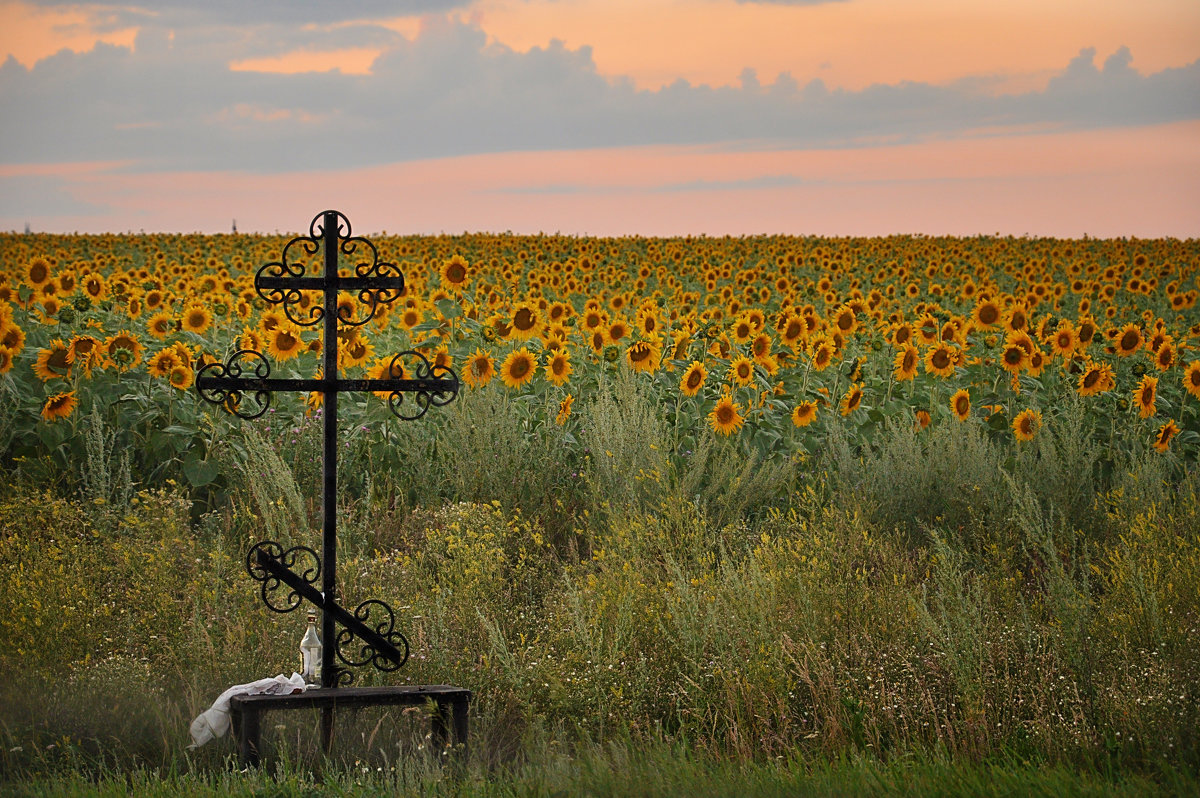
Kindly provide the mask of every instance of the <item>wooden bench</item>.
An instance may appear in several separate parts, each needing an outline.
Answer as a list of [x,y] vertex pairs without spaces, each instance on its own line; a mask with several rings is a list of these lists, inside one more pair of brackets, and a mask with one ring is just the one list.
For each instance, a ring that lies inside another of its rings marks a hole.
[[259,763],[261,747],[260,742],[261,716],[265,711],[321,708],[323,712],[322,725],[323,746],[328,747],[332,728],[332,711],[336,708],[360,708],[370,706],[419,706],[431,702],[437,706],[431,720],[432,743],[436,751],[445,749],[448,733],[452,727],[455,756],[465,762],[468,738],[468,707],[472,694],[470,690],[446,685],[397,686],[346,688],[312,688],[304,692],[287,695],[245,695],[233,697],[230,702],[232,728],[238,744],[239,756],[244,767],[256,767]]

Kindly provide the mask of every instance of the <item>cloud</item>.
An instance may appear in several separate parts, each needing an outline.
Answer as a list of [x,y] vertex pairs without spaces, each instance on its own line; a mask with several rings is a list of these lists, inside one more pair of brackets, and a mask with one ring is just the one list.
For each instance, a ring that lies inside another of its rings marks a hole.
[[[589,48],[570,49],[558,41],[521,53],[489,40],[478,26],[434,16],[412,40],[369,24],[322,30],[266,25],[250,31],[214,26],[173,29],[146,23],[132,49],[102,44],[85,54],[63,51],[27,69],[11,58],[0,67],[0,161],[11,163],[132,160],[136,170],[236,170],[266,172],[344,168],[475,153],[656,145],[703,145],[728,149],[848,147],[966,135],[979,130],[1082,129],[1151,124],[1200,118],[1200,62],[1144,76],[1131,67],[1131,54],[1122,47],[1097,67],[1095,50],[1083,49],[1041,91],[995,96],[966,84],[938,85],[904,82],[849,91],[783,74],[768,82],[746,69],[738,87],[695,86],[681,80],[655,91],[637,90],[631,81],[600,76]],[[229,62],[293,47],[341,46],[363,35],[385,49],[368,75],[309,73],[288,75],[229,70]]]
[[83,216],[93,215],[106,211],[104,207],[77,199],[70,191],[71,182],[63,176],[26,174],[0,176],[0,218],[29,219],[44,216],[68,215]]
[[469,5],[473,0],[128,0],[124,2],[80,2],[76,0],[34,0],[33,5],[45,7],[64,7],[82,11],[109,24],[122,25],[151,23],[164,24],[187,24],[216,23],[240,26],[269,23],[280,24],[326,24],[365,20],[375,20],[446,11]]

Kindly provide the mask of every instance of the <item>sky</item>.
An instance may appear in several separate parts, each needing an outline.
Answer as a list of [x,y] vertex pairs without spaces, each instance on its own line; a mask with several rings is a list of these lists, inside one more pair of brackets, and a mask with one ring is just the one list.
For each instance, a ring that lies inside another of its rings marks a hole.
[[1200,237],[1200,3],[1196,0],[331,0],[122,0],[115,2],[0,0],[0,229],[58,232],[229,232],[296,232],[327,207],[343,211],[359,232],[422,233],[501,232],[588,235],[980,235]]

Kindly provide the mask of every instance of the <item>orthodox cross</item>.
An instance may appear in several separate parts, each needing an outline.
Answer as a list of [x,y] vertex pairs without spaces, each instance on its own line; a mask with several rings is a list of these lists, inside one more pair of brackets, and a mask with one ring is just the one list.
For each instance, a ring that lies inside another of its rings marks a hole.
[[[259,541],[247,554],[247,568],[252,578],[261,583],[261,597],[269,609],[283,613],[295,610],[306,600],[322,610],[322,688],[333,688],[351,683],[354,675],[336,662],[355,667],[370,664],[383,671],[395,671],[409,658],[408,640],[395,627],[395,612],[385,602],[373,599],[360,603],[352,613],[340,605],[336,582],[337,430],[339,392],[354,391],[387,392],[390,412],[404,420],[417,420],[432,406],[444,406],[457,396],[460,380],[450,368],[432,364],[418,352],[408,351],[395,355],[382,379],[347,379],[338,377],[338,326],[361,326],[374,318],[378,309],[398,299],[405,287],[403,275],[395,264],[380,261],[376,247],[366,238],[352,236],[350,222],[343,214],[328,209],[311,220],[308,236],[293,238],[283,248],[281,260],[265,264],[256,273],[254,283],[258,296],[271,305],[281,305],[285,316],[297,326],[323,325],[323,371],[314,379],[270,378],[270,364],[260,351],[239,348],[223,363],[211,363],[198,370],[196,385],[201,397],[244,419],[258,418],[268,409],[273,391],[321,392],[323,399],[323,556],[304,546],[285,548],[276,541]],[[356,264],[350,277],[339,274],[339,255],[354,256],[359,250],[370,259]],[[359,307],[365,308],[361,318],[354,318],[353,302],[339,306],[339,291],[357,293]],[[323,253],[323,275],[306,275],[305,259]],[[309,302],[306,292],[323,292],[323,302]],[[416,360],[411,377],[403,366],[405,356]],[[412,395],[412,404],[404,406],[405,394]],[[314,587],[319,578],[321,591]]]

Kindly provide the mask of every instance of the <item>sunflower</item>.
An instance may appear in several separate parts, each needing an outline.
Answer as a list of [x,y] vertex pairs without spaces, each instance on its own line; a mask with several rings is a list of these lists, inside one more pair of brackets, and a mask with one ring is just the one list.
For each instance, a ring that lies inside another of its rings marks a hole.
[[744,422],[739,405],[734,402],[729,394],[725,392],[709,414],[710,421],[714,431],[727,436],[738,430]]
[[1001,317],[1001,311],[999,306],[994,300],[981,298],[976,304],[972,317],[975,323],[979,328],[984,329],[990,328],[998,323]]
[[1154,354],[1154,362],[1157,369],[1161,371],[1166,371],[1174,364],[1176,356],[1176,350],[1174,344],[1169,338],[1163,341],[1158,347]]
[[956,348],[944,342],[939,342],[928,350],[925,359],[925,372],[944,378],[948,378],[953,375],[957,359]]
[[807,335],[807,327],[802,317],[793,312],[789,312],[783,325],[780,330],[780,336],[783,343],[795,350],[800,344],[803,337]]
[[757,362],[762,363],[770,359],[772,342],[769,334],[765,332],[757,334],[751,343],[751,353],[753,357]]
[[842,304],[835,312],[830,324],[844,335],[849,335],[856,331],[858,327],[858,319],[854,308],[847,304]]
[[[374,345],[361,333],[356,335],[348,342],[339,348],[338,353],[339,365],[347,369],[355,368],[364,364],[374,355]],[[270,338],[267,351],[271,352],[272,343]],[[300,338],[297,333],[296,338]]]
[[800,402],[794,409],[791,415],[792,422],[797,428],[805,427],[812,423],[815,419],[817,414],[817,401],[809,400]]
[[170,384],[177,389],[185,390],[191,387],[194,382],[195,375],[192,370],[181,365],[177,365],[171,368],[168,377]]
[[629,334],[630,328],[623,318],[619,317],[607,326],[606,337],[608,342],[614,344],[618,342]]
[[532,380],[536,372],[536,361],[533,354],[525,347],[509,352],[500,369],[501,378],[505,386],[512,388],[518,388]]
[[529,340],[539,335],[544,325],[541,314],[536,304],[529,302],[521,302],[513,309],[510,322],[511,338],[522,341]]
[[1047,361],[1045,354],[1040,348],[1035,348],[1029,359],[1027,367],[1027,371],[1030,377],[1040,377],[1045,368]]
[[1188,393],[1200,400],[1200,359],[1192,362],[1185,367],[1183,377],[1183,384]]
[[730,331],[730,333],[737,344],[742,345],[748,342],[755,333],[755,329],[754,325],[747,315],[743,314],[734,323]]
[[861,383],[854,383],[849,388],[841,400],[839,408],[841,415],[845,416],[849,415],[859,408],[863,397],[863,387]]
[[1030,356],[1024,347],[1015,342],[1007,343],[1001,356],[1000,363],[1003,368],[1011,374],[1015,376],[1028,366]]
[[606,326],[608,322],[608,317],[606,313],[598,308],[585,309],[582,319],[582,328],[587,331],[593,331],[600,330]]
[[70,352],[69,345],[61,339],[52,340],[48,347],[39,350],[36,361],[33,366],[34,373],[43,381],[67,377],[70,369]]
[[171,369],[181,364],[177,352],[174,347],[169,347],[160,351],[150,358],[148,362],[148,372],[153,376],[161,378],[166,378],[170,375]]
[[0,347],[0,374],[7,374],[13,367],[14,363],[12,351],[4,347]]
[[822,371],[829,366],[833,358],[834,352],[834,347],[832,342],[828,338],[822,337],[813,344],[811,355],[812,365],[818,372]]
[[1012,423],[1012,428],[1016,437],[1020,441],[1027,441],[1032,440],[1039,430],[1041,425],[1042,419],[1041,412],[1031,409],[1025,409],[1015,417]]
[[951,408],[960,421],[966,421],[970,414],[971,406],[969,392],[965,389],[960,389],[951,397],[950,404]]
[[[686,396],[695,396],[702,387],[707,376],[707,371],[703,364],[699,361],[693,361],[680,380],[680,391]],[[1196,371],[1200,372],[1200,361],[1197,361],[1198,366]]]
[[547,381],[556,386],[561,386],[568,382],[570,376],[573,371],[573,367],[570,361],[570,351],[562,347],[552,354],[545,366],[545,372]]
[[1099,363],[1088,361],[1080,374],[1077,391],[1082,396],[1090,396],[1097,395],[1113,387],[1114,379],[1111,366],[1105,363]]
[[662,355],[662,345],[658,339],[653,338],[636,342],[627,348],[626,353],[627,361],[634,371],[654,373],[660,364]]
[[738,386],[745,386],[749,384],[753,381],[754,373],[754,363],[742,354],[731,362],[728,373],[728,379]]
[[1122,357],[1127,357],[1137,352],[1143,343],[1143,337],[1140,329],[1135,323],[1128,323],[1117,335],[1115,341],[1116,352]]
[[440,345],[435,349],[432,363],[435,369],[453,369],[453,356],[450,354],[446,345]]
[[211,326],[213,319],[212,313],[206,306],[200,305],[191,305],[184,312],[181,319],[181,326],[182,330],[198,334],[202,334]]
[[49,423],[70,416],[75,409],[78,403],[74,390],[49,397],[45,402],[41,411],[41,417]]
[[1167,450],[1170,440],[1180,431],[1172,418],[1161,426],[1155,437],[1155,441],[1153,447],[1160,452],[1164,452]]
[[460,289],[467,283],[471,275],[468,262],[456,253],[454,256],[443,262],[441,269],[441,284],[448,289]]
[[893,345],[897,347],[902,347],[912,342],[914,335],[913,326],[907,323],[898,323],[892,329],[890,340]]
[[264,345],[264,341],[261,335],[256,330],[249,328],[245,328],[242,335],[238,340],[239,347],[243,349],[248,349],[256,351],[261,351]]
[[558,411],[555,420],[556,425],[563,426],[571,415],[574,398],[571,394],[567,394],[560,402]]
[[397,315],[398,323],[404,330],[411,330],[424,321],[424,315],[420,308],[414,307],[406,307]]
[[924,409],[918,409],[915,413],[914,427],[918,430],[923,430],[930,426],[932,418],[929,412]]
[[86,375],[90,375],[92,368],[102,366],[102,351],[100,342],[92,336],[80,334],[73,337],[70,342],[69,347],[68,362],[72,365],[82,369]]
[[297,357],[304,348],[299,329],[290,324],[276,327],[267,339],[267,353],[277,361],[283,362]]
[[36,289],[41,287],[48,283],[52,278],[51,269],[51,265],[47,259],[43,257],[37,257],[28,264],[25,271],[25,280],[27,284]]
[[660,332],[661,324],[659,316],[659,308],[657,304],[653,302],[644,302],[639,308],[636,315],[635,324],[641,335],[647,338],[657,336]]
[[1054,355],[1065,359],[1070,357],[1078,343],[1078,335],[1076,330],[1069,320],[1064,320],[1059,323],[1058,327],[1051,340],[1051,350]]
[[[14,353],[21,351],[25,345],[26,337],[22,328],[10,319],[6,320],[0,316],[0,346],[9,350]],[[6,304],[0,303],[0,308],[8,308]]]
[[268,334],[280,325],[290,323],[286,316],[282,311],[275,309],[265,311],[260,317],[259,322],[259,327],[264,334]]
[[914,379],[920,359],[919,353],[916,347],[911,344],[904,344],[895,356],[893,367],[895,379],[900,382]]
[[159,312],[150,317],[147,323],[147,329],[152,336],[161,340],[176,330],[176,322],[165,312]]
[[1155,414],[1156,394],[1158,379],[1147,374],[1142,377],[1140,385],[1134,392],[1134,400],[1138,407],[1140,417],[1149,418]]

